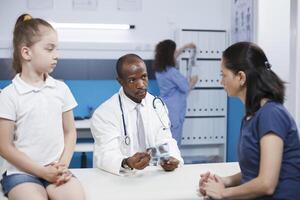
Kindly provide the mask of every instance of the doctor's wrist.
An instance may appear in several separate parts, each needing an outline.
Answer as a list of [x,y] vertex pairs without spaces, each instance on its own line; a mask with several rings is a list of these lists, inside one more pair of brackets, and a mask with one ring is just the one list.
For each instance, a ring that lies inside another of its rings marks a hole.
[[121,166],[122,168],[127,169],[133,170],[133,168],[129,165],[127,161],[128,161],[128,158],[124,158],[122,161]]

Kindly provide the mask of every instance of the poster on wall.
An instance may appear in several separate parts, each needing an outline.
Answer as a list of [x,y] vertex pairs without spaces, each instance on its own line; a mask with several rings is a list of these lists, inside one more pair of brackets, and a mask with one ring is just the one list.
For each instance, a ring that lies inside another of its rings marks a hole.
[[254,37],[254,18],[254,10],[253,12],[254,4],[254,0],[232,0],[232,18],[231,22],[232,36],[231,42],[234,43],[241,41],[253,41]]

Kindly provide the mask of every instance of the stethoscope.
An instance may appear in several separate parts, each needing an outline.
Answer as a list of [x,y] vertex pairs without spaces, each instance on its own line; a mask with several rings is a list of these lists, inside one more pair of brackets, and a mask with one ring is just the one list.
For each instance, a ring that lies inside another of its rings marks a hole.
[[124,113],[122,104],[121,97],[119,94],[118,96],[120,109],[122,114],[122,118],[123,124],[124,133],[125,139],[124,137],[124,142],[126,145],[130,145],[130,138],[127,133],[125,121]]
[[[163,130],[165,130],[169,128],[170,128],[171,123],[168,116],[168,112],[165,104],[161,98],[157,96],[155,96],[153,100],[152,105],[160,121],[163,126]],[[163,113],[161,113],[161,114],[165,114],[166,119],[164,121],[162,118],[163,116],[158,112],[158,109],[156,105],[155,105],[158,100],[162,105],[163,109]]]
[[[167,110],[165,106],[165,104],[162,99],[157,96],[155,96],[155,98],[153,100],[152,105],[160,121],[163,126],[163,130],[170,128],[170,121],[168,117],[167,120],[167,124],[165,124],[163,120],[160,118],[162,118],[159,114],[157,110],[156,102],[159,101],[162,105],[164,109],[164,114],[168,115],[167,114]],[[121,111],[124,133],[124,142],[126,145],[130,145],[131,140],[127,132],[125,120],[124,112],[123,108],[120,93],[118,96],[120,109]]]

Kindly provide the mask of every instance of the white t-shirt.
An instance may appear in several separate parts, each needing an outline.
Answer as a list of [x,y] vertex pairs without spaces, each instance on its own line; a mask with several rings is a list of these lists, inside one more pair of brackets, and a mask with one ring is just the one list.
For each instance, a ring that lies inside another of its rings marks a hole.
[[[15,122],[14,139],[14,144],[16,148],[24,153],[34,161],[42,165],[46,165],[59,160],[60,157],[64,149],[64,136],[62,118],[63,113],[72,109],[77,106],[77,104],[70,90],[66,84],[53,78],[48,76],[43,87],[37,88],[28,84],[21,79],[19,74],[17,74],[10,85],[3,89],[0,95],[0,117],[11,120]],[[7,161],[4,166],[7,171],[7,174],[23,173]]]

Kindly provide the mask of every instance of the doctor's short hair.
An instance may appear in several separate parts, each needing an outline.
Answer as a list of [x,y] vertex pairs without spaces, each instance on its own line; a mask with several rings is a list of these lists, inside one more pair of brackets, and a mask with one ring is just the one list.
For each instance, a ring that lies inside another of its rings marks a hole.
[[116,67],[117,74],[119,78],[123,78],[122,73],[122,69],[125,64],[133,64],[137,62],[144,62],[142,58],[139,56],[135,54],[128,54],[124,55],[117,60]]

